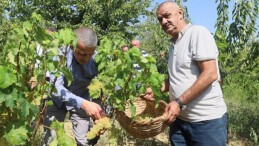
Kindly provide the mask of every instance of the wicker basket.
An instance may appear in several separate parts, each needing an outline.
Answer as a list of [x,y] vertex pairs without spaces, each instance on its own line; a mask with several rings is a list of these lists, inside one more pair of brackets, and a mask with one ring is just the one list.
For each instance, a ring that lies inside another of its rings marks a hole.
[[164,110],[167,104],[166,102],[160,100],[157,108],[155,108],[155,102],[153,101],[148,101],[141,98],[137,98],[133,103],[136,107],[136,116],[141,115],[146,115],[144,114],[152,115],[154,118],[146,120],[136,121],[132,122],[130,109],[129,108],[129,101],[126,103],[125,112],[120,111],[116,111],[116,119],[125,130],[128,134],[136,138],[140,138],[143,139],[152,137],[157,135],[163,131],[168,125],[165,123],[165,119],[166,115],[164,112]]

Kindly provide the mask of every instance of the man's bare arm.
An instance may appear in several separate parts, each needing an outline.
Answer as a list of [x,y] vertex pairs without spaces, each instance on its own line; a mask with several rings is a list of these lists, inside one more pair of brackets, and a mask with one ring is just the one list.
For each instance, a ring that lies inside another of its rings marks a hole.
[[203,92],[216,80],[217,80],[218,76],[217,71],[216,60],[207,60],[209,61],[204,61],[198,62],[201,72],[201,73],[198,78],[191,87],[182,94],[179,98],[182,102],[183,104],[187,104],[194,99]]

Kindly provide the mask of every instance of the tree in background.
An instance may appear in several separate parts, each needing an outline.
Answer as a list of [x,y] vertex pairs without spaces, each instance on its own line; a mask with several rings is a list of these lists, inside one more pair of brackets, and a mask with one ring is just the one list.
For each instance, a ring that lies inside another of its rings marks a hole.
[[259,0],[244,0],[236,1],[232,13],[232,19],[229,19],[229,4],[230,0],[215,0],[219,3],[217,8],[218,12],[218,17],[215,25],[216,29],[215,38],[220,51],[219,65],[222,77],[224,94],[228,101],[229,109],[229,127],[231,133],[242,138],[251,138],[255,145],[258,145],[258,129],[259,129],[258,124],[251,124],[259,118],[257,111],[258,111],[259,87],[259,56],[259,43],[258,16]]
[[128,32],[127,27],[135,24],[139,22],[139,15],[146,15],[149,13],[147,9],[150,6],[151,2],[150,0],[131,0],[133,1],[117,0],[112,1],[106,0],[68,0],[59,0],[55,1],[51,0],[13,0],[5,9],[9,15],[10,19],[18,19],[22,21],[29,19],[32,12],[37,12],[35,13],[41,14],[44,20],[48,21],[48,25],[54,27],[58,30],[58,29],[68,27],[75,28],[82,25],[89,26],[93,27],[99,36],[110,34],[110,35],[114,34],[119,35],[123,37],[129,37],[132,32]]
[[216,0],[216,2],[219,2],[218,9],[218,17],[215,26],[217,28],[215,36],[218,46],[220,50],[220,64],[222,73],[221,73],[227,85],[234,82],[240,87],[237,88],[243,87],[247,97],[246,98],[250,100],[254,99],[258,100],[259,90],[259,80],[258,76],[259,70],[257,66],[259,65],[259,49],[258,45],[259,41],[258,34],[258,24],[256,23],[258,19],[258,15],[259,1],[257,0],[252,1],[248,0],[237,1],[234,6],[232,13],[232,21],[229,26],[228,22],[229,22],[228,4],[230,0]]

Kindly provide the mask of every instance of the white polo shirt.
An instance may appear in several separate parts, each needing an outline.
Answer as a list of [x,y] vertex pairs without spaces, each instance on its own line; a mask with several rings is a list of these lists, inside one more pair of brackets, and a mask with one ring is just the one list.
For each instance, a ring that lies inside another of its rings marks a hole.
[[[178,39],[175,44],[172,42],[169,51],[168,67],[169,71],[170,89],[169,87],[171,101],[181,96],[197,79],[200,74],[200,69],[198,65],[198,61],[210,60],[213,59],[217,61],[218,53],[218,49],[216,45],[215,41],[211,33],[204,27],[196,25],[188,24],[179,34]],[[222,91],[219,82],[220,75],[218,70],[218,79],[214,82],[200,95],[192,101],[188,103],[186,107],[179,116],[179,118],[185,121],[195,122],[214,119],[222,117],[227,110],[226,105],[224,101]],[[216,68],[218,69],[218,63]]]

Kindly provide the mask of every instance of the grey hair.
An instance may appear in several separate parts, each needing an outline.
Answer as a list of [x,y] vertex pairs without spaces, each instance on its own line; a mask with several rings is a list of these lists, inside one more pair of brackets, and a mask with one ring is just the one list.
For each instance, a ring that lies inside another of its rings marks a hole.
[[176,2],[172,0],[167,0],[169,1],[165,1],[158,5],[157,10],[158,10],[163,6],[166,4],[170,3],[173,4],[177,5],[179,7],[177,3]]
[[185,15],[185,8],[183,8],[183,6],[177,4],[177,2],[173,0],[168,0],[166,1],[165,1],[158,5],[157,10],[158,10],[163,6],[170,3],[173,4],[178,8],[182,10],[183,14],[183,18],[185,18],[186,13]]
[[85,46],[90,47],[96,47],[97,45],[97,36],[95,32],[96,31],[94,31],[91,29],[86,27],[82,27],[80,28],[79,28],[74,31],[76,35],[77,39],[77,41],[81,43]]

